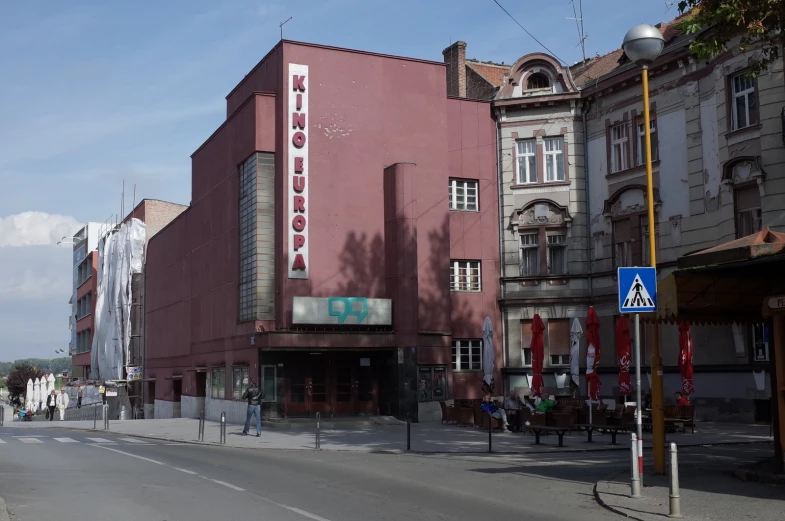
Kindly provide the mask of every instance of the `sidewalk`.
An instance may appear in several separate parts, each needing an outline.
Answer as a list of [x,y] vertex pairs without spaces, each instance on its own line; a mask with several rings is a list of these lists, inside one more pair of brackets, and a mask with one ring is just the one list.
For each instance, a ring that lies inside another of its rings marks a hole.
[[[733,465],[719,460],[715,465],[696,466],[682,465],[679,471],[681,512],[684,520],[727,520],[782,521],[785,510],[785,486],[743,482],[733,477]],[[597,482],[594,496],[599,503],[616,513],[641,521],[662,521],[669,514],[669,476],[645,475],[641,500],[628,498],[630,493],[629,472],[625,471],[610,480]]]
[[[630,435],[619,434],[616,446],[610,444],[610,435],[593,434],[594,443],[588,443],[586,433],[577,431],[564,436],[564,448],[559,448],[557,436],[542,436],[540,446],[534,444],[534,436],[515,433],[493,432],[492,447],[496,453],[518,453],[629,450]],[[391,425],[321,429],[321,450],[376,452],[400,452],[406,450],[406,425]],[[435,423],[411,424],[411,450],[415,452],[438,453],[484,453],[488,451],[488,432],[468,427],[460,427]],[[704,423],[697,425],[695,434],[669,434],[667,442],[675,442],[682,447],[707,445],[762,442],[770,441],[768,426]],[[109,432],[176,442],[198,443],[198,419],[178,419],[110,421]],[[242,426],[228,423],[226,443],[229,447],[298,450],[315,448],[315,429],[306,428],[294,430],[264,429],[261,437],[241,436]],[[93,421],[48,422],[6,422],[5,427],[21,429],[64,428],[92,430]],[[219,423],[207,421],[205,425],[204,437],[205,443],[215,444],[219,442]],[[647,448],[651,448],[651,435],[643,439]],[[98,430],[102,430],[103,424],[100,420],[97,424]]]

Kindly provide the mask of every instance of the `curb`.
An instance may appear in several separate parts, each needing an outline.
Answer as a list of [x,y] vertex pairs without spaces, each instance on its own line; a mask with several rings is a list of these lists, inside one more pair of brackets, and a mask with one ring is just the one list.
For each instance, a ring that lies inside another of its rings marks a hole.
[[735,477],[740,480],[750,482],[756,482],[766,484],[785,484],[785,476],[764,472],[759,472],[754,470],[742,468],[738,468],[734,472]]
[[620,471],[607,479],[602,480],[595,483],[593,487],[593,495],[596,502],[601,506],[611,512],[629,519],[632,519],[636,521],[646,521],[641,518],[636,517],[609,505],[603,501],[598,490],[598,485],[603,481],[607,481],[616,477],[620,475]]
[[10,521],[10,520],[6,504],[4,500],[0,497],[0,521]]

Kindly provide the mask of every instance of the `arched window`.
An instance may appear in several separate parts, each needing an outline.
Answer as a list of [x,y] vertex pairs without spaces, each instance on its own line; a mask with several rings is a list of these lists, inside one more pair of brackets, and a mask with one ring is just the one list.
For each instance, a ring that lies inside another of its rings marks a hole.
[[527,83],[527,90],[542,89],[550,87],[550,80],[545,74],[541,73],[534,73],[529,76]]
[[568,249],[568,226],[571,219],[565,208],[560,207],[547,201],[542,200],[531,203],[518,213],[514,227],[520,238],[519,253],[520,275],[524,277],[529,277],[553,275],[566,275],[568,271],[567,253]]

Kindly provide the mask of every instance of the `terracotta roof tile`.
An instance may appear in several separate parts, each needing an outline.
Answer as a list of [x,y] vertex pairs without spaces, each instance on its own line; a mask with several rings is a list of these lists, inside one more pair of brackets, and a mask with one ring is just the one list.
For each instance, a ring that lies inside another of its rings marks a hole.
[[466,60],[466,65],[479,74],[491,84],[496,87],[501,86],[504,74],[508,73],[510,68],[509,66]]

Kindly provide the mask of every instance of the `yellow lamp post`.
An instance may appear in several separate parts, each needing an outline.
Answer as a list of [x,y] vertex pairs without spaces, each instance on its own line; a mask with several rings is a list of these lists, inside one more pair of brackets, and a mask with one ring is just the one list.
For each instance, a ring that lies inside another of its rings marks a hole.
[[[644,131],[647,187],[648,225],[650,266],[656,268],[656,231],[651,149],[648,71],[648,66],[661,55],[664,45],[664,39],[658,28],[646,24],[640,24],[629,30],[625,36],[622,46],[628,58],[642,68]],[[658,328],[656,324],[654,328],[651,362],[652,382],[652,416],[653,438],[654,470],[656,474],[665,474],[665,437],[663,404],[664,398],[662,372],[662,359],[660,353]]]

